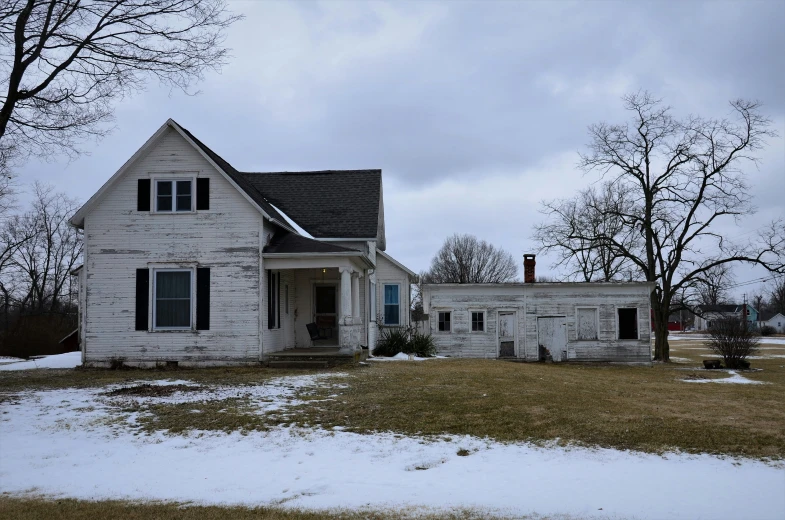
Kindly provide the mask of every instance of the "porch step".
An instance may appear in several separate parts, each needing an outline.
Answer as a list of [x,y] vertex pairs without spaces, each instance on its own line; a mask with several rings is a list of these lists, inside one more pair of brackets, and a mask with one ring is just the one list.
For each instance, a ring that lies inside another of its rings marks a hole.
[[268,367],[272,368],[295,369],[329,368],[329,363],[325,360],[304,360],[289,359],[285,360],[272,360],[268,362]]

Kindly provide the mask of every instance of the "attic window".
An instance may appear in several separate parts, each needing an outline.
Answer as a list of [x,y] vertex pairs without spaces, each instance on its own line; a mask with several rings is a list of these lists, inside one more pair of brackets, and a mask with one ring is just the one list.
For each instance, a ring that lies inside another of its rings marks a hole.
[[158,180],[156,183],[156,212],[191,212],[193,209],[192,202],[193,184],[192,180]]

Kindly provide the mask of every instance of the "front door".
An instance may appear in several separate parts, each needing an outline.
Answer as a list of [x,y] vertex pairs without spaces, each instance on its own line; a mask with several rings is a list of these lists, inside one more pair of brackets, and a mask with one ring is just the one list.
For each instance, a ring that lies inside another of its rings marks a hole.
[[320,339],[337,339],[337,289],[336,285],[314,285],[314,320],[319,330]]
[[538,342],[541,352],[543,348],[547,350],[540,356],[549,354],[554,362],[567,361],[567,346],[566,317],[544,317],[537,319],[538,337]]
[[515,312],[502,311],[498,313],[499,357],[515,357]]

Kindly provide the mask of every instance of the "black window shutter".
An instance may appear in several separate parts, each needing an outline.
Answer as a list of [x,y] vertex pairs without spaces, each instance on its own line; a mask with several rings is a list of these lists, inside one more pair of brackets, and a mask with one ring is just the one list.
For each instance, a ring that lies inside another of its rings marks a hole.
[[151,183],[150,179],[138,179],[138,190],[137,211],[150,211],[150,201]]
[[149,289],[149,268],[136,269],[136,305],[135,330],[148,330]]
[[200,178],[202,177],[196,179],[196,210],[209,210],[209,178]]
[[196,293],[196,326],[197,330],[209,330],[210,312],[210,268],[197,268]]
[[273,288],[274,280],[272,271],[268,270],[267,273],[267,294],[268,318],[267,329],[274,329],[274,306],[273,297],[274,293]]

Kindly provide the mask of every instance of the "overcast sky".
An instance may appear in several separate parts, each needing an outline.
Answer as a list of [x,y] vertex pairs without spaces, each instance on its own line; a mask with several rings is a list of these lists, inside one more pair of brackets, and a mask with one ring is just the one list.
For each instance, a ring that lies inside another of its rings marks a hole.
[[[383,168],[388,252],[415,271],[424,270],[445,237],[457,232],[474,234],[520,256],[537,248],[531,239],[533,225],[540,220],[539,200],[569,195],[597,179],[576,171],[577,154],[588,142],[586,126],[599,121],[621,122],[626,119],[619,96],[643,88],[666,100],[678,115],[692,113],[714,118],[729,115],[729,100],[741,97],[761,100],[780,137],[769,140],[760,168],[747,171],[759,213],[739,226],[728,226],[726,236],[744,238],[767,221],[785,212],[785,1],[702,2],[488,2],[300,3],[237,1],[230,8],[246,17],[229,30],[227,42],[233,57],[220,73],[208,73],[195,97],[159,88],[157,84],[117,105],[115,131],[101,142],[84,144],[90,154],[70,163],[30,162],[20,174],[21,181],[44,180],[84,202],[171,116],[241,170],[258,171]],[[766,273],[745,267],[736,269],[736,281],[750,280]],[[549,274],[548,258],[538,259],[538,274]]]

